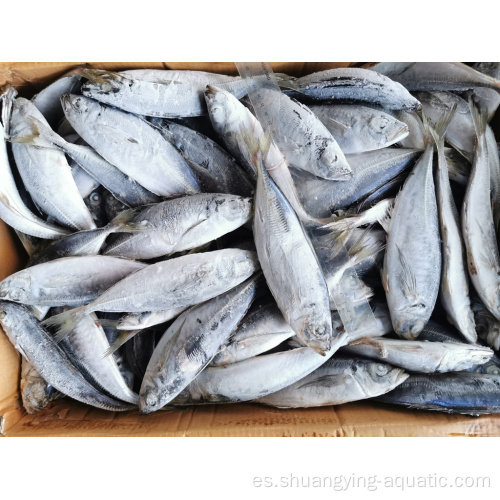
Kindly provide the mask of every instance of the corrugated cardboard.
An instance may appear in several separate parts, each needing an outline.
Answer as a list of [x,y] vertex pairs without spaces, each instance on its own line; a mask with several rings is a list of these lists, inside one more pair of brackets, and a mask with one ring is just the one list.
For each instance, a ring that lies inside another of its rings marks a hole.
[[[98,410],[68,399],[60,400],[35,415],[27,415],[21,407],[19,390],[20,362],[19,356],[4,334],[0,330],[0,434],[7,436],[500,436],[500,416],[484,416],[477,418],[439,413],[413,411],[370,402],[354,403],[333,407],[292,410],[281,410],[250,404],[201,406],[177,411],[162,411],[144,417],[137,412],[115,413]],[[0,63],[0,86],[9,82],[17,87],[21,95],[30,97],[47,83],[75,67],[86,65],[98,68],[117,69],[146,67],[155,68],[190,69],[236,74],[234,63],[93,63],[71,62],[67,63]],[[21,268],[26,258],[13,232],[0,221],[0,280]],[[274,71],[284,72],[298,76],[325,69],[342,66],[359,65],[364,63],[271,63]]]

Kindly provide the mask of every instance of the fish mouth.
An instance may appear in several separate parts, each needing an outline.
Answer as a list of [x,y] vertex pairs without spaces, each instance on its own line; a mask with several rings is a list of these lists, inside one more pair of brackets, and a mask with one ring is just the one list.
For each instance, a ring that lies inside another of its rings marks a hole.
[[398,142],[408,136],[410,132],[408,126],[404,124],[396,130],[392,135],[392,138],[389,140],[393,142]]

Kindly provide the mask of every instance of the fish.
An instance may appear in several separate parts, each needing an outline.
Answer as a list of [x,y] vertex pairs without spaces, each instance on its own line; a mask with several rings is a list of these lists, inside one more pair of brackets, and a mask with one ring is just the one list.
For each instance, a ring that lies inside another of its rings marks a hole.
[[153,82],[137,78],[137,75],[90,69],[83,72],[87,80],[82,86],[82,94],[104,103],[138,115],[166,118],[201,116],[206,113],[206,105],[203,94],[207,84],[214,83],[239,97],[245,96],[247,90],[247,83],[239,78],[227,82],[215,81],[209,78],[198,82],[194,80],[186,81],[169,80],[165,82],[157,80]]
[[371,69],[355,68],[336,68],[310,74],[297,79],[294,83],[294,90],[283,90],[288,94],[301,100],[325,101],[332,100],[339,103],[344,102],[375,104],[385,109],[404,110],[417,110],[421,107],[419,101],[415,98],[399,83]]
[[21,376],[20,389],[23,406],[27,413],[33,414],[41,410],[53,401],[63,396],[61,393],[48,384],[40,374],[23,356],[21,359]]
[[61,99],[66,117],[81,137],[106,160],[154,194],[165,197],[183,194],[193,194],[200,191],[199,184],[185,161],[173,146],[161,136],[159,132],[139,117],[114,108],[104,106],[100,103],[87,97],[66,94]]
[[82,81],[81,68],[70,71],[47,86],[38,93],[33,96],[32,102],[45,118],[50,127],[55,129],[64,117],[64,113],[62,108],[60,99],[62,95],[70,93],[78,94],[80,90]]
[[476,325],[476,331],[479,338],[496,351],[500,351],[500,321],[494,316],[491,313],[477,296],[472,296],[471,298],[473,311]]
[[301,408],[337,405],[379,396],[392,390],[407,379],[409,375],[402,370],[385,363],[381,363],[355,357],[339,356],[335,355],[312,373],[289,386],[254,401],[268,406],[283,408]]
[[461,91],[478,87],[490,88],[500,92],[500,81],[494,79],[460,62],[383,62],[370,67],[371,70],[390,78],[392,80],[401,84],[407,89],[411,91]]
[[290,169],[297,191],[305,209],[312,217],[323,218],[329,218],[334,211],[347,208],[362,201],[366,197],[411,167],[422,153],[420,150],[387,148],[385,149],[353,155],[347,155],[348,161],[353,173],[351,179],[347,181],[329,181],[320,179],[305,172],[294,169]]
[[119,369],[117,362],[113,356],[103,357],[102,353],[110,347],[105,333],[99,323],[95,314],[91,314],[80,321],[66,338],[61,341],[60,345],[69,358],[87,380],[95,387],[116,399],[136,405],[139,403],[139,396],[129,389]]
[[467,101],[461,97],[451,92],[434,92],[418,92],[418,97],[422,103],[423,110],[427,117],[435,123],[443,116],[450,112],[454,106],[456,110],[447,129],[444,137],[447,142],[468,160],[472,161],[476,136],[474,125],[469,107]]
[[387,113],[381,110],[359,105],[325,104],[312,104],[308,107],[323,123],[335,139],[345,154],[356,154],[384,148],[399,142],[403,142],[410,132],[408,125]]
[[98,408],[113,411],[124,411],[131,410],[135,406],[112,398],[95,389],[80,373],[61,348],[56,344],[51,336],[29,312],[23,305],[4,301],[0,301],[0,323],[4,331],[11,342],[22,355],[40,374],[50,385],[62,393],[76,400]]
[[[265,135],[262,126],[252,113],[232,95],[224,90],[208,85],[205,94],[210,119],[214,128],[224,142],[227,149],[245,170],[254,183],[257,179],[257,171],[252,161],[252,155],[241,135],[242,130],[252,130],[256,141],[261,140]],[[302,222],[313,226],[317,225],[317,221],[307,214],[300,201],[286,161],[277,146],[271,143],[265,159],[265,167],[279,188],[287,199]]]
[[[24,184],[38,207],[62,225],[76,230],[87,229],[92,229],[96,227],[88,210],[81,197],[64,154],[60,151],[32,146],[18,142],[12,142],[12,150],[15,161]],[[14,139],[19,136],[25,125],[26,120],[31,116],[48,126],[47,122],[31,101],[23,98],[16,98],[13,107],[11,121],[11,135]]]
[[140,410],[144,415],[158,410],[170,402],[196,378],[209,363],[242,319],[255,297],[258,284],[263,274],[259,273],[224,294],[186,310],[177,318],[161,338],[149,362],[140,390]]
[[[93,312],[130,312],[159,311],[171,308],[193,305],[214,297],[229,290],[251,276],[260,267],[254,252],[232,249],[225,249],[216,251],[197,254],[190,254],[146,266],[139,272],[134,273],[110,287],[96,299],[86,305],[60,314],[44,320],[44,325],[57,327],[56,339],[59,341],[69,333],[80,318]],[[101,256],[105,259],[117,259],[114,257]],[[0,282],[0,296],[2,287]]]
[[253,196],[254,185],[234,158],[215,142],[208,137],[187,127],[169,120],[161,119],[152,119],[151,123],[156,126],[164,138],[173,144],[184,157],[197,177],[204,192],[227,193],[247,197]]
[[93,255],[97,255],[109,234],[120,231],[135,231],[139,230],[135,226],[131,229],[127,227],[128,222],[135,216],[136,212],[130,209],[120,214],[107,225],[101,228],[85,231],[80,231],[60,239],[38,250],[30,259],[28,266],[45,263],[55,259],[72,256]]
[[457,342],[433,342],[395,339],[380,337],[372,337],[357,340],[342,348],[341,352],[354,356],[359,356],[385,362],[391,365],[400,367],[411,372],[432,373],[458,372],[466,370],[476,365],[486,363],[493,355],[493,351],[487,347]]
[[274,142],[281,152],[289,165],[295,168],[307,171],[316,176],[330,180],[342,180],[349,179],[351,175],[351,169],[341,148],[330,131],[314,113],[311,109],[277,90],[263,87],[259,91],[260,107],[272,123],[272,135]]
[[14,98],[16,94],[12,88],[7,88],[0,98],[3,104],[2,109],[2,117],[0,125],[0,173],[2,180],[0,187],[0,217],[4,222],[20,232],[30,236],[47,239],[56,239],[62,236],[69,234],[70,231],[54,224],[48,223],[28,209],[20,196],[10,164],[7,148],[8,131],[10,122],[10,114],[11,102]]
[[428,374],[413,374],[391,392],[373,399],[380,402],[403,405],[411,409],[440,411],[455,414],[463,414],[475,416],[500,412],[500,375],[495,375],[465,372],[458,373]]
[[40,264],[35,265],[12,274],[0,282],[0,298],[28,305],[45,306],[54,307],[68,305],[80,305],[93,300],[112,285],[131,273],[146,268],[146,264],[119,258],[96,255],[94,256],[85,256],[67,257]]
[[347,333],[335,338],[329,350],[323,355],[308,347],[302,347],[286,351],[258,356],[235,363],[214,367],[208,367],[199,374],[170,404],[174,406],[196,404],[241,402],[254,400],[268,395],[292,384],[308,375],[333,356],[340,346],[346,343]]
[[134,234],[126,234],[115,236],[108,244],[104,254],[134,259],[151,259],[198,247],[236,229],[251,220],[253,212],[252,199],[228,194],[198,194],[169,200],[155,204],[143,210],[131,220],[130,225],[135,225],[141,230]]
[[402,338],[409,340],[415,340],[430,318],[438,296],[441,274],[441,257],[439,222],[433,175],[433,146],[431,142],[417,162],[399,194],[396,198],[390,221],[382,274],[382,280],[395,332]]
[[331,325],[329,293],[322,270],[310,240],[291,205],[270,177],[264,165],[264,158],[268,153],[267,145],[257,143],[248,129],[241,129],[249,148],[253,148],[254,160],[258,173],[254,204],[255,210],[253,229],[256,248],[265,278],[276,302],[286,321],[305,345],[323,354],[329,350],[334,339]]
[[222,345],[220,349],[211,362],[211,366],[219,366],[236,362],[256,356],[270,350],[296,334],[284,319],[277,305],[273,302],[269,302],[262,304],[249,312],[229,338],[226,343]]
[[[133,207],[160,202],[162,198],[152,193],[106,160],[93,149],[85,143],[81,144],[81,139],[75,143],[71,143],[55,133],[38,120],[31,118],[28,131],[24,132],[22,137],[23,143],[46,148],[51,148],[62,151],[71,158],[72,174],[76,177],[75,171],[83,171],[98,184],[102,184],[115,198],[128,206]],[[86,184],[91,183],[88,178]]]
[[[483,107],[487,109],[488,121],[491,121],[500,103],[500,95],[497,91],[487,88],[479,87],[473,89],[472,92],[476,101]],[[500,80],[500,63],[496,62],[479,62],[472,65],[473,69],[491,77],[497,80]]]
[[497,245],[492,208],[490,200],[490,161],[485,139],[486,117],[483,109],[478,110],[472,101],[470,101],[471,111],[476,129],[478,138],[470,177],[462,207],[462,231],[465,243],[468,270],[471,281],[481,300],[495,318],[500,319],[500,256]]
[[[444,137],[439,137],[433,130],[438,154],[436,184],[436,189],[442,246],[442,269],[440,290],[439,295],[441,304],[446,312],[448,321],[457,328],[468,342],[473,343],[477,342],[477,336],[474,319],[469,296],[469,288],[465,247],[462,235],[458,212],[453,196],[449,179],[447,160],[444,153]],[[452,120],[456,107],[453,107],[449,113],[443,117],[441,126],[445,129]]]
[[135,313],[129,313],[121,317],[116,326],[117,330],[141,330],[164,323],[175,318],[180,314],[185,311],[187,307],[182,306],[175,308],[169,309],[162,311],[151,311]]

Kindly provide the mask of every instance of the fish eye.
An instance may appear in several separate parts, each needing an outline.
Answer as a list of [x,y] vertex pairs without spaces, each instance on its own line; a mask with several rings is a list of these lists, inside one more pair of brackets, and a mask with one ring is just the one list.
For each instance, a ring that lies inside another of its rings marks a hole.
[[382,364],[377,364],[376,369],[377,374],[381,375],[385,375],[388,371],[388,369],[386,365]]
[[486,372],[487,374],[500,375],[500,367],[495,365],[492,365],[486,369]]
[[7,314],[6,311],[0,311],[0,319],[4,319],[5,318]]
[[92,193],[90,198],[92,202],[98,203],[99,201],[100,203],[100,196],[99,194],[95,192],[96,193]]
[[387,126],[389,124],[389,120],[385,117],[377,116],[376,118],[375,116],[371,123],[374,129],[381,131],[385,131],[384,130]]

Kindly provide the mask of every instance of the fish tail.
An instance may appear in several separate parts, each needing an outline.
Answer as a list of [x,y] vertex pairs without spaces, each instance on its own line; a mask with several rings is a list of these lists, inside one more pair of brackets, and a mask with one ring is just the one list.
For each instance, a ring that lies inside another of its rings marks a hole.
[[369,234],[373,226],[368,226],[354,244],[349,248],[348,252],[349,256],[353,263],[355,265],[364,260],[377,254],[381,251],[385,249],[386,244],[378,240],[368,240]]
[[131,222],[133,218],[137,216],[141,212],[142,208],[129,208],[121,212],[113,219],[109,223],[106,227],[112,232],[140,232],[145,230],[146,226],[142,223],[137,223]]
[[454,103],[451,108],[441,115],[436,124],[433,126],[429,123],[429,130],[435,142],[437,147],[444,147],[444,136],[448,127],[456,112],[458,104]]
[[102,357],[105,358],[111,355],[129,340],[137,334],[143,330],[140,329],[138,330],[118,330],[118,334],[116,338],[113,342],[104,352]]
[[56,328],[56,334],[53,336],[56,343],[61,342],[74,328],[83,315],[88,314],[87,306],[82,306],[77,308],[71,309],[60,314],[51,317],[41,322],[43,326]]
[[469,97],[469,106],[471,113],[476,134],[478,141],[483,137],[486,131],[488,120],[487,110],[476,101],[471,94]]

